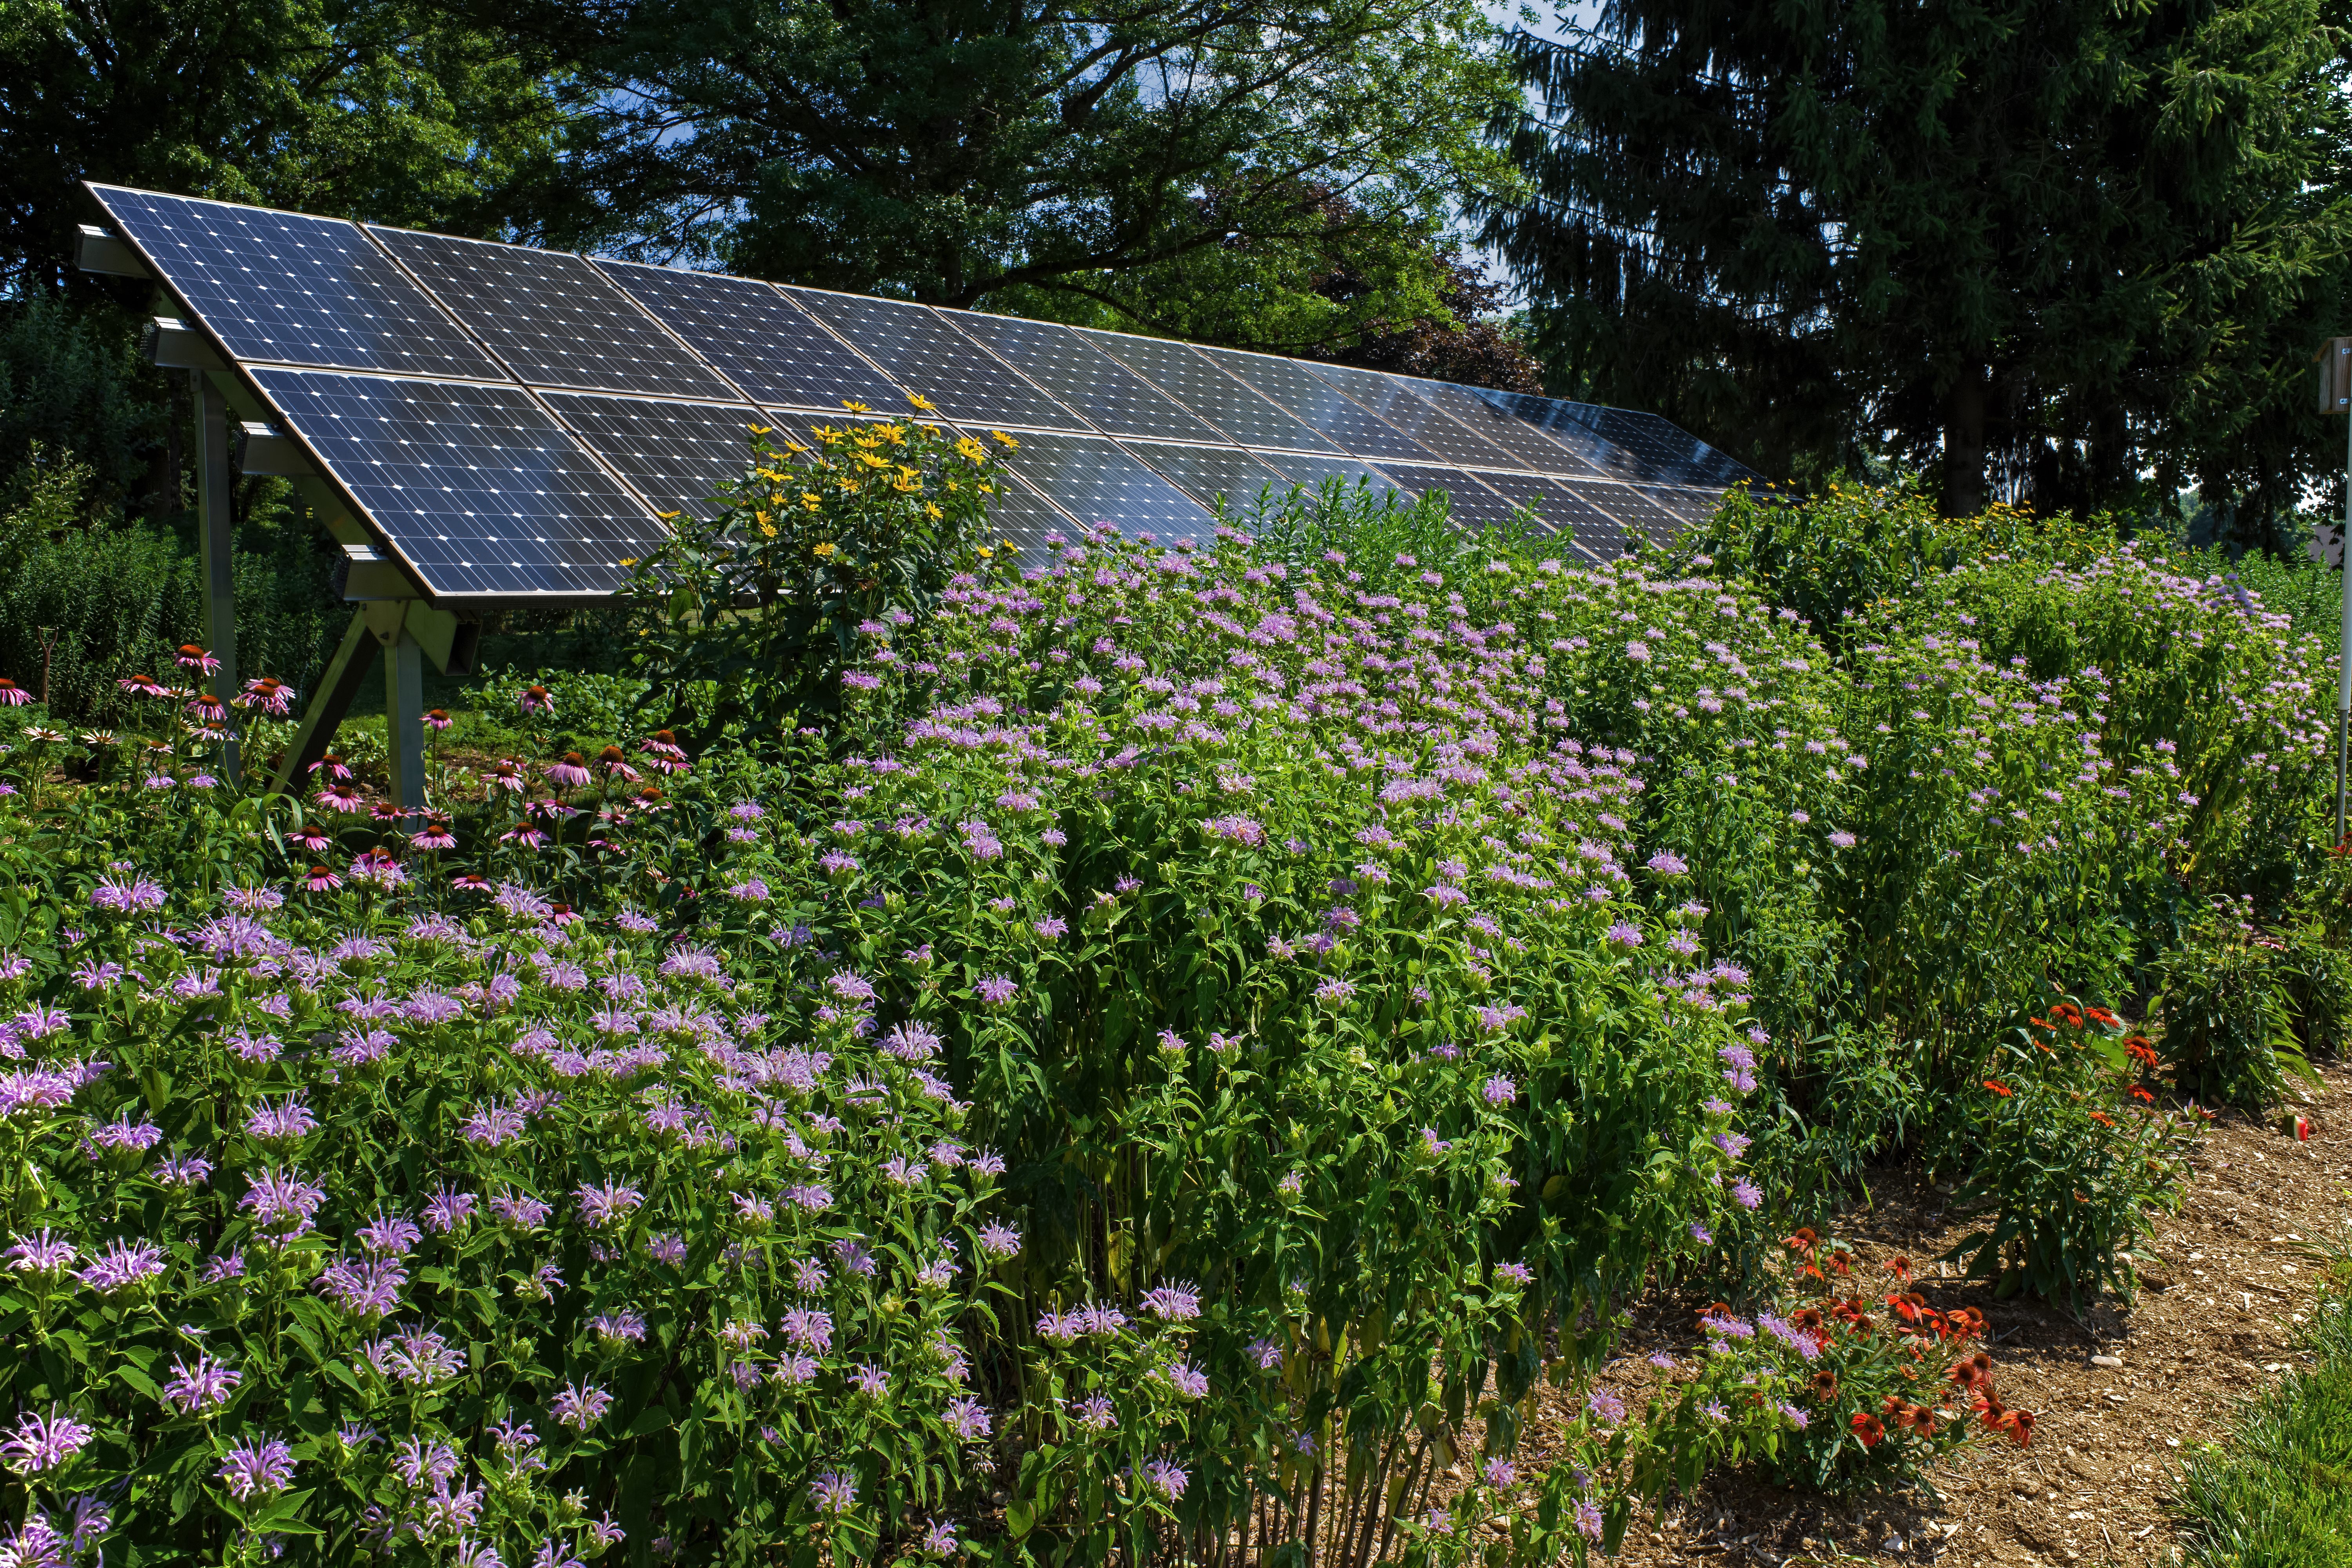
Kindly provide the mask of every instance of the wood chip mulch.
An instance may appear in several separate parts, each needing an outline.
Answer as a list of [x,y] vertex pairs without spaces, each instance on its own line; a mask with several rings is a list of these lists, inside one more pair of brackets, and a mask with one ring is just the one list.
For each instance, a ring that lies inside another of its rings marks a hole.
[[[1985,1435],[1931,1473],[1931,1491],[1839,1501],[1793,1493],[1739,1471],[1719,1474],[1629,1530],[1619,1562],[1638,1568],[1755,1563],[1783,1568],[1858,1563],[2153,1565],[2170,1562],[2182,1542],[2168,1506],[2184,1454],[2227,1436],[2236,1406],[2303,1362],[2293,1348],[2294,1327],[2309,1311],[2319,1274],[2311,1248],[2352,1243],[2352,1072],[2340,1063],[2322,1068],[2326,1087],[2268,1122],[2226,1112],[2198,1144],[2187,1198],[2179,1213],[2158,1217],[2155,1243],[2140,1253],[2145,1287],[2133,1310],[2103,1300],[2080,1319],[2046,1302],[1995,1300],[1989,1286],[1954,1279],[1958,1269],[1926,1262],[1915,1285],[1937,1308],[1976,1307],[1987,1315],[2001,1398],[2039,1419],[2030,1448]],[[1880,1173],[1868,1205],[1842,1215],[1835,1231],[1874,1279],[1882,1261],[1904,1254],[1918,1264],[1949,1250],[1966,1231],[1944,1214],[1950,1194],[1906,1169]],[[1694,1303],[1654,1295],[1635,1304],[1633,1328],[1603,1379],[1634,1404],[1654,1350],[1686,1357],[1695,1346]],[[1544,1387],[1538,1397],[1561,1420],[1575,1409],[1565,1392]],[[2298,1112],[2317,1125],[2307,1143],[2291,1131]],[[1544,1420],[1529,1434],[1539,1454]]]

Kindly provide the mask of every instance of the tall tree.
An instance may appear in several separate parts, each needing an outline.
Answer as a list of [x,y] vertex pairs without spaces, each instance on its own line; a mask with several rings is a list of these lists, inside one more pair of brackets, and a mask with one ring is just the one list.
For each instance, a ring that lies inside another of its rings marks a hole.
[[719,261],[738,272],[963,306],[1011,294],[1126,308],[1112,280],[1245,239],[1281,245],[1328,230],[1322,206],[1336,194],[1353,206],[1349,232],[1420,225],[1469,183],[1501,167],[1478,133],[1509,90],[1508,77],[1474,0],[470,0],[541,47],[568,53],[593,98],[594,141],[576,168],[611,209],[642,216],[641,253]]
[[2347,278],[2352,213],[2345,183],[2344,37],[2326,0],[1609,0],[1594,26],[1514,41],[1518,71],[1544,112],[1504,116],[1495,128],[1528,179],[1529,199],[1486,204],[1486,233],[1526,279],[1555,374],[1603,398],[1668,409],[1767,470],[1811,477],[1874,453],[1942,463],[1947,508],[1972,511],[1994,487],[2049,507],[2112,503],[2188,479],[2271,509],[2292,507],[2305,477],[2332,468],[2302,370]]
[[487,233],[593,233],[595,216],[557,180],[564,114],[549,58],[523,54],[499,34],[453,24],[422,0],[0,0],[0,271],[9,292],[60,285],[72,225],[88,217],[74,187],[84,177],[386,222]]

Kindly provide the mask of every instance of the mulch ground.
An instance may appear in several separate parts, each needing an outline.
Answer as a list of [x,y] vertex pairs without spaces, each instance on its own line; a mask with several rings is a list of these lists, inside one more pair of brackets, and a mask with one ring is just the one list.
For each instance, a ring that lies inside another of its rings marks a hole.
[[[1861,1561],[1970,1564],[2155,1564],[2171,1561],[2180,1542],[2167,1506],[2184,1452],[2225,1436],[2237,1405],[2296,1364],[2293,1327],[2310,1308],[2318,1275],[2307,1247],[2352,1237],[2352,1072],[2336,1063],[2303,1112],[2319,1126],[2307,1143],[2281,1125],[2226,1112],[2200,1141],[2182,1210],[2158,1218],[2155,1246],[2143,1251],[2145,1290],[2129,1311],[2103,1301],[2081,1319],[2043,1302],[1994,1300],[1990,1289],[1927,1263],[1915,1285],[1937,1308],[1976,1307],[1988,1317],[2001,1398],[2038,1416],[2031,1447],[1983,1437],[1933,1472],[1933,1492],[1839,1502],[1793,1493],[1738,1471],[1717,1476],[1628,1531],[1621,1562],[1644,1568],[1749,1562],[1787,1568]],[[1949,1196],[1907,1171],[1880,1173],[1870,1205],[1843,1215],[1835,1230],[1874,1279],[1887,1258],[1935,1258],[1966,1233],[1944,1214]],[[1645,1384],[1651,1352],[1687,1354],[1695,1346],[1694,1302],[1652,1298],[1636,1304],[1633,1328],[1605,1381],[1629,1392]],[[1574,1413],[1566,1394],[1546,1387],[1541,1395],[1562,1420]]]

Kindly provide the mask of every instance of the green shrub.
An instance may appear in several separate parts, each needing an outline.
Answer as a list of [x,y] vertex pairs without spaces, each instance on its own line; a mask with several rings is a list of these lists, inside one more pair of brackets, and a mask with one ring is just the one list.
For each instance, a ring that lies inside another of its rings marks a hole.
[[1969,1234],[1947,1255],[1974,1277],[1994,1281],[1998,1297],[2022,1292],[2074,1306],[2105,1289],[2131,1300],[2137,1281],[2123,1255],[2154,1234],[2156,1217],[2178,1207],[2187,1177],[2185,1149],[2192,1129],[2155,1107],[2147,1091],[2135,1084],[2123,1026],[2111,1013],[2060,1002],[2010,1033],[1985,1063],[1988,1074],[1970,1099],[1966,1174],[1956,1210],[1964,1221],[1991,1220],[1990,1227]]
[[2252,923],[2238,901],[2222,899],[2196,912],[2183,934],[2181,945],[2163,958],[2158,1008],[2163,1026],[2157,1044],[2167,1070],[2183,1093],[2209,1101],[2261,1111],[2285,1096],[2289,1077],[2311,1072],[2298,1047],[2286,978],[2285,943]]

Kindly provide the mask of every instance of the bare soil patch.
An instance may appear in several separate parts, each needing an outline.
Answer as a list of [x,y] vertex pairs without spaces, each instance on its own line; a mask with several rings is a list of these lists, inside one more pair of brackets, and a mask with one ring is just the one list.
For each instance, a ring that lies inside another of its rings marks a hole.
[[[2291,1340],[2319,1279],[2309,1247],[2352,1237],[2352,1074],[2340,1062],[2322,1068],[2327,1087],[2299,1110],[2318,1125],[2309,1142],[2297,1142],[2290,1116],[2265,1122],[2226,1111],[2198,1145],[2188,1198],[2179,1214],[2159,1218],[2156,1244],[2142,1256],[2146,1289],[2128,1312],[2103,1301],[2081,1319],[2046,1302],[1995,1300],[1989,1285],[1963,1281],[1932,1262],[1967,1232],[1946,1216],[1949,1197],[1908,1170],[1880,1173],[1870,1205],[1843,1215],[1836,1231],[1862,1262],[1856,1277],[1878,1279],[1883,1260],[1905,1254],[1922,1270],[1914,1286],[1939,1309],[1972,1306],[1986,1313],[2002,1399],[2039,1417],[2031,1448],[1985,1436],[1933,1474],[1935,1494],[1839,1501],[1796,1494],[1738,1471],[1719,1475],[1628,1531],[1621,1562],[1643,1568],[1755,1562],[1784,1568],[1860,1561],[1948,1564],[2155,1564],[2169,1561],[2179,1542],[2165,1506],[2185,1451],[2225,1436],[2235,1406],[2296,1363]],[[1697,1348],[1694,1302],[1654,1294],[1635,1305],[1633,1327],[1604,1377],[1632,1405],[1654,1374],[1643,1358],[1658,1350],[1683,1356]],[[1558,1420],[1575,1414],[1568,1394],[1546,1386],[1538,1396]]]

